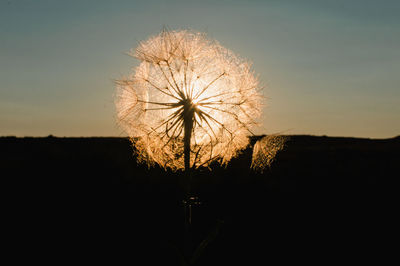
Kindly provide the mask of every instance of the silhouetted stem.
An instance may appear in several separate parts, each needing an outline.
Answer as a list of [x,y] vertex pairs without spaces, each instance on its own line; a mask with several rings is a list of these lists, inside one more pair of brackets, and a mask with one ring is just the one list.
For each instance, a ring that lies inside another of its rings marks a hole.
[[188,196],[189,192],[190,194],[191,169],[190,162],[190,158],[191,148],[190,150],[191,142],[191,137],[193,129],[194,117],[194,109],[191,102],[189,100],[188,102],[184,104],[184,109],[183,113],[184,121],[184,157],[185,175],[188,180],[186,180],[188,184],[186,192]]
[[191,255],[191,232],[190,228],[191,226],[192,214],[190,198],[191,182],[191,173],[190,158],[191,148],[190,150],[191,142],[191,137],[193,129],[194,117],[194,110],[193,105],[191,101],[186,99],[184,103],[183,117],[184,131],[184,158],[186,191],[185,192],[185,207],[184,205],[185,211],[185,251],[187,258]]

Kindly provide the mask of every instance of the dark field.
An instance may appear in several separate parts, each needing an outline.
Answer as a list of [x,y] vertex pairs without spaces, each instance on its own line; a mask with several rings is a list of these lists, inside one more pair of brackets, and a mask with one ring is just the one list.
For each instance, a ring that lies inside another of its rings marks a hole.
[[[193,245],[200,242],[217,224],[221,225],[216,237],[207,247],[195,265],[262,265],[277,259],[283,264],[287,259],[299,262],[357,262],[376,259],[382,262],[390,250],[386,240],[392,236],[391,218],[398,210],[390,199],[394,194],[400,159],[400,138],[376,140],[366,139],[303,136],[291,136],[284,150],[279,153],[273,165],[262,174],[255,173],[249,169],[251,161],[251,149],[246,150],[230,163],[226,169],[215,166],[212,171],[204,170],[196,173],[193,180],[193,191],[202,201],[202,205],[195,208],[193,216]],[[64,261],[90,263],[111,259],[113,266],[122,258],[135,265],[180,265],[178,252],[182,249],[184,230],[182,206],[183,192],[181,188],[183,175],[141,165],[137,165],[129,141],[123,138],[25,138],[1,137],[0,142],[0,159],[3,202],[3,229],[11,234],[8,246],[20,246],[21,253],[35,261],[45,261],[57,264]]]

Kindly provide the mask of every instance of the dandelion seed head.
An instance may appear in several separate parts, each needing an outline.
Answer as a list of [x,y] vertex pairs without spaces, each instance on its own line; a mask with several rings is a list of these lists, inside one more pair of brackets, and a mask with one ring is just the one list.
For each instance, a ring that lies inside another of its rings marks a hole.
[[288,139],[286,136],[278,135],[269,135],[263,137],[257,141],[253,148],[253,151],[251,168],[256,171],[262,173],[266,168],[271,166],[278,152],[284,148],[286,143]]
[[212,161],[219,160],[222,165],[226,164],[249,144],[248,136],[257,124],[256,120],[261,114],[261,98],[258,80],[252,71],[250,63],[240,58],[217,42],[209,39],[204,34],[186,30],[180,31],[165,31],[142,42],[130,54],[141,61],[128,77],[117,81],[117,90],[116,105],[118,121],[131,139],[137,151],[139,161],[145,162],[149,165],[157,164],[176,171],[184,168],[184,116],[190,113],[193,118],[193,126],[190,138],[190,164],[193,168],[209,166]]

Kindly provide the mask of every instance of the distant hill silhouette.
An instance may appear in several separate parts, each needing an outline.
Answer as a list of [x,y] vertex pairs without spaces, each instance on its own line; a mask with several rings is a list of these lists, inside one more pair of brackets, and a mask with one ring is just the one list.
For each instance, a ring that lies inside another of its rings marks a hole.
[[[328,192],[351,190],[361,191],[371,189],[375,190],[393,177],[399,161],[400,136],[390,139],[371,139],[307,136],[297,135],[290,137],[285,149],[279,153],[272,167],[261,175],[249,171],[251,156],[251,148],[244,151],[225,168],[214,166],[212,172],[203,171],[194,179],[201,185],[229,182],[249,183],[256,179],[261,179],[269,189],[285,193]],[[166,172],[156,167],[149,169],[145,166],[137,164],[133,155],[133,150],[128,139],[124,138],[60,138],[51,136],[42,138],[32,138],[0,137],[0,158],[3,171],[7,173],[7,180],[24,184],[29,183],[33,185],[41,183],[94,185],[109,184],[133,184],[138,182],[145,183],[175,183],[180,173],[174,173]],[[254,136],[253,143],[258,138]]]
[[[400,136],[390,139],[369,139],[298,135],[290,137],[285,149],[279,153],[273,165],[262,174],[249,170],[252,149],[245,150],[224,169],[214,164],[212,171],[204,170],[197,172],[194,177],[194,193],[200,197],[204,204],[194,212],[194,224],[197,228],[198,242],[219,218],[225,222],[219,237],[204,255],[199,265],[218,265],[236,262],[239,257],[243,259],[253,256],[258,259],[265,259],[263,252],[275,252],[279,241],[289,237],[294,245],[304,245],[303,241],[312,239],[314,252],[325,252],[322,247],[351,234],[356,245],[370,245],[385,224],[376,217],[384,217],[388,203],[385,199],[390,193],[398,174],[400,158]],[[113,219],[112,228],[118,228],[120,224],[132,238],[140,241],[144,254],[156,253],[166,260],[175,258],[165,243],[179,243],[183,226],[181,202],[183,195],[180,185],[183,177],[182,173],[167,172],[157,167],[149,169],[144,165],[137,165],[129,140],[125,138],[61,138],[50,136],[42,138],[32,138],[0,137],[0,159],[2,188],[9,189],[6,199],[13,210],[33,220],[37,217],[56,220],[63,230],[52,223],[45,226],[38,222],[38,228],[50,228],[56,232],[56,238],[67,238],[70,233],[85,231],[104,219]],[[350,248],[350,244],[342,239],[341,245]],[[18,219],[22,227],[24,219]],[[260,246],[259,241],[266,244]],[[92,213],[96,218],[90,218]]]

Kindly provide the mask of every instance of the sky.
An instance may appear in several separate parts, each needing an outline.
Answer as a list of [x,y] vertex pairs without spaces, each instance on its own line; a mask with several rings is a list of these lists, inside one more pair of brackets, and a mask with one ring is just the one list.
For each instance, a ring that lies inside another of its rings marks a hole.
[[190,29],[203,32],[242,57],[253,61],[253,69],[259,76],[265,101],[261,122],[262,126],[256,130],[256,134],[301,134],[377,138],[389,138],[400,134],[400,1],[382,0],[321,0],[265,1],[204,0],[138,1],[68,0],[0,0],[0,136],[12,135],[21,136],[126,136],[117,124],[114,105],[115,87],[114,81],[127,74],[140,62],[126,54],[131,48],[135,48],[139,42],[159,33],[165,25],[170,29]]

